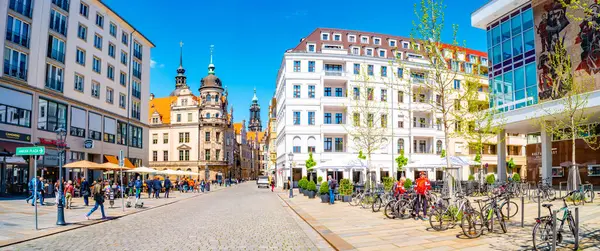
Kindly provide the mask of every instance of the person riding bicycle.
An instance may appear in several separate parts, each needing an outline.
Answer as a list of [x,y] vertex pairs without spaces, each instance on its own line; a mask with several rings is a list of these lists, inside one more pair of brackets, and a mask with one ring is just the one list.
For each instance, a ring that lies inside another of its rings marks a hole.
[[420,172],[420,178],[418,178],[415,182],[415,191],[417,195],[417,199],[415,211],[415,221],[419,216],[420,207],[423,211],[423,217],[420,218],[423,220],[428,220],[427,215],[427,191],[431,190],[431,184],[425,172]]

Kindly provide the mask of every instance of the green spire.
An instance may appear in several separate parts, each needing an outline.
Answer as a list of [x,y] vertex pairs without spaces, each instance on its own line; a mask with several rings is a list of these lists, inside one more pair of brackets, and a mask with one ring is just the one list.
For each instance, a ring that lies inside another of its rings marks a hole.
[[215,67],[213,63],[213,55],[214,45],[211,45],[210,48],[210,63],[208,67],[208,74],[214,75],[215,73]]

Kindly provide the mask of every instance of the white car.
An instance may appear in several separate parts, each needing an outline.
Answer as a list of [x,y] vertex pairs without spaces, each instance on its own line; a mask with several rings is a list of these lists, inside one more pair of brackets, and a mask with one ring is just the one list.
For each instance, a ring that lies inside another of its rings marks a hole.
[[259,176],[257,182],[258,188],[264,187],[269,188],[270,184],[269,185],[269,180],[267,176]]

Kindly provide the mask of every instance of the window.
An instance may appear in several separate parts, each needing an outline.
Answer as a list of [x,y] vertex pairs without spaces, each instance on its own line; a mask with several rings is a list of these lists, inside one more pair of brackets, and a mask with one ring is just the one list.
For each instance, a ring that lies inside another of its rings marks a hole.
[[10,41],[25,47],[29,47],[29,41],[30,25],[27,23],[15,17],[8,15],[7,22],[6,36],[6,40]]
[[300,125],[300,112],[298,111],[294,111],[293,114],[293,124],[296,125]]
[[404,128],[404,121],[399,121],[397,122],[398,124],[398,128]]
[[89,14],[89,7],[88,5],[83,3],[84,2],[80,2],[80,9],[79,11],[80,15],[84,16],[84,17],[88,18]]
[[300,95],[301,89],[300,85],[294,85],[293,93],[293,97],[296,98],[300,98]]
[[332,96],[332,92],[331,87],[325,87],[324,90],[324,96],[328,97]]
[[360,88],[358,87],[353,87],[353,92],[354,100],[359,100],[360,98]]
[[100,94],[100,83],[93,81],[92,82],[92,89],[91,93],[92,97],[98,98],[100,97],[99,92]]
[[459,90],[460,88],[460,80],[456,80],[455,78],[454,83],[454,89],[455,89]]
[[38,122],[37,129],[46,131],[53,132],[60,128],[67,129],[67,105],[40,98],[39,101],[39,111],[37,122]]
[[163,144],[168,144],[168,140],[169,134],[167,133],[163,133]]
[[143,58],[143,46],[140,44],[134,41],[133,56],[140,60],[144,59]]
[[372,88],[367,88],[367,99],[370,100],[374,100],[374,89]]
[[[163,161],[167,161],[169,160],[169,156],[168,151],[163,151]],[[189,154],[188,155],[189,157]]]
[[126,95],[122,93],[119,93],[119,107],[121,108],[125,108],[126,104]]
[[361,36],[361,43],[369,43],[369,38],[365,36]]
[[47,56],[48,57],[62,63],[64,63],[65,55],[65,42],[51,35],[50,35],[48,39],[48,43]]
[[205,142],[210,142],[211,140],[210,141],[211,137],[211,133],[209,132],[205,132]]
[[210,160],[210,149],[205,149],[205,159],[206,161]]
[[315,112],[313,111],[309,111],[308,114],[308,124],[311,125],[315,125]]
[[79,74],[75,73],[74,78],[74,89],[77,91],[83,92],[84,90],[84,76]]
[[127,78],[127,77],[126,73],[121,71],[120,74],[120,85],[125,86],[126,86]]
[[343,138],[335,138],[335,151],[338,152],[343,152],[344,150]]
[[143,132],[143,128],[131,125],[130,126],[130,136],[131,134],[130,141],[130,146],[132,146],[138,148],[142,148],[143,146],[143,137],[142,139]]
[[315,72],[315,61],[309,61],[308,67],[308,71],[311,72]]
[[332,117],[331,113],[325,113],[324,116],[324,123],[327,124],[331,124],[332,122]]
[[221,142],[220,139],[220,132],[216,132],[215,141],[217,142]]
[[381,66],[380,71],[381,76],[383,77],[387,77],[387,66]]
[[27,71],[28,55],[12,49],[5,47],[4,56],[4,74],[13,77],[21,79],[27,81]]
[[87,41],[87,27],[83,25],[79,24],[78,29],[78,38],[83,39],[81,40]]
[[355,63],[353,69],[354,67],[354,74],[356,75],[360,74],[361,67],[360,64]]
[[216,160],[220,160],[220,149],[216,149],[215,152],[215,158]]
[[380,96],[381,101],[385,102],[386,100],[387,102],[387,89],[381,89],[380,92],[381,92],[380,94],[381,98]]
[[32,96],[27,94],[0,87],[0,92],[2,92],[4,98],[7,96],[13,99],[1,100],[0,107],[0,123],[8,124],[26,127],[31,127],[31,106]]
[[125,51],[121,51],[121,62],[122,64],[127,66],[128,61],[128,57],[126,52]]
[[334,39],[332,40],[337,41],[341,41],[341,35],[339,34],[334,34]]
[[379,50],[379,57],[381,57],[385,58],[386,56],[386,51],[384,50]]
[[410,43],[408,42],[402,42],[402,48],[405,49],[409,49]]
[[128,44],[128,35],[124,30],[122,33],[122,43],[127,46]]
[[97,13],[96,16],[96,20],[95,24],[101,28],[103,28],[104,22],[104,16],[101,15]]
[[374,40],[374,44],[379,45],[381,44],[381,39],[379,38],[374,38],[373,42]]
[[343,117],[342,113],[336,113],[335,116],[335,123],[338,124],[343,124],[343,119],[342,115]]
[[141,83],[139,81],[135,80],[133,80],[132,83],[132,96],[137,98],[140,99],[141,99]]
[[188,116],[188,122],[192,122],[192,113],[188,113],[187,116],[188,114],[187,118]]
[[131,74],[141,80],[142,78],[142,70],[141,65],[138,61],[134,60],[133,59],[132,65],[133,73]]
[[85,66],[85,60],[86,54],[85,50],[78,48],[77,47],[76,56],[76,62],[79,64],[83,66]]
[[403,102],[404,100],[404,95],[403,91],[399,91],[397,92],[398,98],[397,96],[398,100],[398,103],[405,103]]
[[387,114],[382,114],[380,119],[381,127],[383,128],[387,128]]
[[189,161],[189,150],[179,150],[179,160],[182,161]]
[[315,44],[308,44],[308,52],[315,52]]
[[352,54],[355,55],[360,55],[360,48],[356,47],[352,47]]
[[399,140],[398,138],[397,145],[397,150],[398,148],[397,153],[399,154],[403,152],[404,150],[404,139],[400,138]]
[[367,48],[366,51],[366,55],[369,56],[373,56],[373,49],[369,48]]
[[335,88],[335,96],[338,97],[343,97],[343,88]]
[[348,41],[351,42],[356,42],[356,36],[354,35],[349,35],[348,37]]
[[94,56],[93,59],[93,71],[99,74],[101,74],[101,59],[98,58]]
[[185,132],[184,135],[184,143],[189,143],[190,141],[190,134],[189,132]]
[[324,151],[327,152],[332,152],[332,138],[325,138],[324,141]]
[[360,114],[358,113],[353,113],[353,125],[356,126],[360,126]]
[[108,88],[107,86],[106,91],[106,102],[112,104],[113,102],[114,90],[112,88]]
[[374,74],[374,66],[372,65],[368,65],[368,74],[369,76],[373,76]]
[[158,144],[158,134],[152,134],[152,144]]
[[50,15],[50,23],[49,27],[50,29],[59,33],[66,37],[67,33],[67,17],[59,12],[53,9],[52,8]]
[[152,120],[152,124],[158,124],[158,122],[159,118],[157,117],[153,117]]
[[315,86],[313,85],[309,85],[308,88],[308,97],[311,98],[315,98]]
[[389,42],[389,46],[392,47],[396,47],[396,40],[390,40]]
[[107,66],[107,77],[112,80],[114,80],[114,66],[113,66],[109,64]]
[[293,71],[296,72],[300,72],[301,70],[300,61],[294,61]]
[[69,0],[52,0],[52,3],[59,7],[67,12],[69,12]]
[[321,40],[329,40],[329,34],[327,33],[322,33],[321,36]]
[[116,37],[116,33],[117,27],[114,23],[110,22],[109,27],[109,32],[111,36]]
[[141,103],[138,101],[132,101],[132,117],[139,120],[140,119],[141,109]]
[[181,114],[177,114],[176,117],[176,122],[181,122]]
[[64,75],[63,69],[59,67],[52,64],[47,63],[46,66],[46,78],[45,87],[56,91],[61,92],[63,91],[64,79]]
[[115,45],[109,42],[108,49],[108,54],[110,57],[115,58]]
[[184,143],[184,133],[181,133],[180,131],[179,136],[179,143]]
[[32,17],[32,12],[33,8],[32,4],[32,0],[10,0],[9,7],[11,9],[21,14],[30,18]]
[[374,115],[372,114],[367,114],[367,120],[366,120],[368,128],[369,127],[373,127],[374,117]]

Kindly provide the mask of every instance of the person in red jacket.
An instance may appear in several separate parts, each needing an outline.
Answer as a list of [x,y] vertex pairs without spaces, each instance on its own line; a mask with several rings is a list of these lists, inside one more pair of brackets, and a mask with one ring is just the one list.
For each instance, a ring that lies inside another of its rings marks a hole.
[[395,183],[394,188],[394,193],[395,197],[399,199],[406,191],[405,187],[404,189],[404,184],[406,179],[403,177]]
[[419,210],[421,206],[423,211],[423,216],[421,219],[425,221],[428,220],[427,215],[427,199],[426,195],[428,190],[431,190],[431,184],[427,177],[426,173],[421,171],[420,175],[420,179],[419,177],[415,182],[415,190],[417,195],[417,199],[415,213],[415,217],[419,217]]

